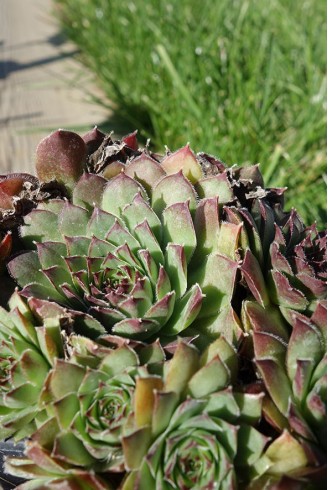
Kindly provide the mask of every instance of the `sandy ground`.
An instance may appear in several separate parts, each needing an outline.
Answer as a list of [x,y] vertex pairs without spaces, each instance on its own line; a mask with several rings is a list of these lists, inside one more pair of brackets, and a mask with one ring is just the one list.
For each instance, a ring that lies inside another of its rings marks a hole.
[[96,124],[101,125],[109,116],[108,110],[92,102],[87,92],[99,94],[90,76],[74,57],[77,51],[74,45],[64,41],[60,34],[59,27],[51,13],[52,4],[51,0],[1,0],[0,5],[0,173],[15,172],[33,172],[35,147],[41,138],[58,128],[75,130],[81,134]]

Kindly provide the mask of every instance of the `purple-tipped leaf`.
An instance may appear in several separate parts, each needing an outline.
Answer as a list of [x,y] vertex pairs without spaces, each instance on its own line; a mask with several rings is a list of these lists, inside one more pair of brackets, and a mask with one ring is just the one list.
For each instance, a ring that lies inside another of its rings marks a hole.
[[185,147],[181,148],[175,152],[170,154],[166,155],[161,162],[161,166],[165,171],[167,175],[175,174],[181,170],[186,178],[194,184],[200,180],[203,175],[202,168],[200,164],[197,160],[195,155],[187,143]]
[[141,155],[135,158],[132,162],[127,164],[124,170],[126,174],[130,177],[136,180],[150,193],[156,184],[161,178],[165,176],[165,171],[161,168],[160,164],[148,155],[146,153],[142,153]]
[[267,306],[269,303],[269,299],[263,275],[261,269],[257,260],[250,250],[247,250],[245,256],[241,269],[248,286],[253,295],[260,305],[263,307]]
[[100,176],[95,174],[84,173],[77,183],[74,187],[72,196],[72,200],[74,205],[81,206],[89,210],[93,209],[94,206],[100,206],[101,202],[101,198],[103,190],[106,184],[106,180]]
[[111,213],[118,217],[120,217],[124,207],[132,202],[136,194],[140,193],[147,200],[147,196],[141,185],[127,175],[123,171],[118,175],[107,182],[102,197],[102,209],[107,212]]
[[166,208],[163,212],[163,239],[164,245],[171,243],[182,245],[184,248],[187,263],[189,262],[195,249],[197,242],[193,221],[190,213],[188,203],[186,202],[182,202],[180,203],[175,203]]
[[165,209],[169,206],[176,203],[187,202],[189,201],[189,208],[192,213],[197,208],[196,194],[194,189],[190,182],[186,179],[181,170],[180,172],[164,177],[158,182],[153,190],[152,199],[152,207],[156,214],[160,217]]

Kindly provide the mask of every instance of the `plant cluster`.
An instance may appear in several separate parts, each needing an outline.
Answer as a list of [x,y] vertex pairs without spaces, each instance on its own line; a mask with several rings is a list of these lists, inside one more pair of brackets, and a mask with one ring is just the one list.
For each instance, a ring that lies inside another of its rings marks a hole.
[[265,188],[259,166],[228,167],[215,157],[203,152],[195,154],[188,145],[174,152],[167,150],[164,156],[139,147],[136,131],[117,141],[95,128],[82,137],[70,131],[58,130],[41,141],[36,151],[36,177],[21,173],[0,177],[1,293],[4,307],[0,309],[0,435],[3,440],[25,441],[25,456],[6,458],[5,473],[22,479],[19,490],[65,489],[70,490],[218,489],[317,489],[324,484],[326,449],[326,232],[318,232],[315,225],[306,228],[296,211],[284,211],[284,188]]

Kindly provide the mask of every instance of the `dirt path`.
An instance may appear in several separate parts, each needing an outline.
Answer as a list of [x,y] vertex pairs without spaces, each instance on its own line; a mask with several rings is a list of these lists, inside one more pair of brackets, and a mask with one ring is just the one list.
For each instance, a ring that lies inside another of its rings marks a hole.
[[42,137],[58,127],[74,130],[82,133],[95,124],[99,125],[109,117],[108,111],[88,101],[85,88],[95,93],[95,88],[90,76],[74,58],[77,49],[68,42],[64,42],[59,32],[59,27],[51,14],[52,0],[1,0],[0,5],[0,173],[23,171],[33,173],[33,164],[35,147]]

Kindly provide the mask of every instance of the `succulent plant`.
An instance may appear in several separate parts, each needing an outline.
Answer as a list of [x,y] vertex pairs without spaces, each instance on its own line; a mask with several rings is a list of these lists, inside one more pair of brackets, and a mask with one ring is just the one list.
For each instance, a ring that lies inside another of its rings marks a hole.
[[60,197],[68,195],[65,188],[55,183],[45,184],[41,184],[36,177],[26,173],[15,173],[6,175],[0,175],[0,279],[4,286],[0,290],[0,303],[5,306],[16,285],[10,281],[4,267],[5,260],[9,257],[11,253],[17,253],[22,247],[17,230],[20,225],[23,224],[23,216],[31,211],[40,202],[56,197]]
[[[42,442],[47,441],[46,448],[52,445],[52,457],[68,464],[100,471],[120,472],[124,470],[124,461],[122,453],[121,438],[122,428],[132,411],[136,377],[150,377],[149,370],[152,364],[164,361],[164,353],[158,344],[140,348],[140,355],[126,343],[116,348],[99,345],[87,339],[73,336],[68,342],[72,349],[69,360],[57,360],[48,375],[40,399],[40,406],[47,412],[47,419],[32,436],[33,441]],[[146,354],[147,368],[141,364]]]
[[162,385],[155,384],[141,378],[137,380],[135,396],[135,410],[125,429],[123,444],[127,474],[122,485],[123,490],[151,488],[162,488],[166,490],[196,488],[200,489],[219,488],[245,488],[248,481],[266,474],[272,475],[291,472],[307,464],[308,460],[300,444],[287,432],[281,436],[284,449],[288,446],[298,457],[285,461],[279,444],[275,448],[276,440],[266,449],[269,439],[254,428],[261,414],[262,393],[254,394],[232,390],[230,384],[234,382],[234,373],[236,369],[237,356],[224,338],[221,337],[206,349],[200,358],[193,347],[180,343],[172,360],[167,363]]
[[60,318],[47,319],[39,326],[27,304],[15,292],[10,301],[10,313],[0,307],[0,436],[2,440],[13,435],[18,440],[32,434],[41,420],[43,415],[38,404],[40,395],[43,388],[43,384],[55,358],[65,356],[60,331]]
[[[294,312],[297,311],[310,317],[316,307],[318,301],[326,298],[326,265],[327,243],[326,232],[318,232],[315,225],[305,228],[296,212],[292,211],[288,216],[282,219],[278,216],[273,226],[272,210],[270,215],[266,209],[266,220],[264,236],[261,240],[257,225],[252,222],[252,246],[245,247],[246,251],[241,269],[244,280],[250,293],[248,300],[255,302],[265,310],[265,315],[270,315],[274,309],[276,319],[280,316],[280,331],[287,323],[292,326]],[[252,323],[247,311],[249,304],[245,302],[244,311],[246,320],[244,324]]]
[[256,365],[270,397],[265,400],[264,407],[264,414],[268,421],[279,430],[288,427],[299,437],[311,452],[315,465],[322,464],[325,458],[327,433],[326,428],[327,406],[326,407],[327,385],[326,367],[327,333],[326,317],[327,313],[325,302],[319,302],[310,319],[296,311],[293,316],[293,330],[288,343],[272,333],[258,329],[253,332],[255,359]]
[[304,225],[296,211],[283,211],[284,189],[266,189],[258,165],[228,168],[218,159],[205,153],[194,154],[188,146],[162,156],[139,148],[136,131],[117,141],[95,128],[82,137],[60,129],[42,141],[37,150],[37,177],[32,183],[21,174],[0,178],[0,259],[22,290],[10,299],[9,310],[0,309],[0,436],[21,439],[28,436],[25,459],[9,458],[5,467],[10,474],[30,480],[17,487],[23,490],[66,488],[70,490],[221,489],[243,488],[248,490],[275,489],[315,490],[324,480],[326,401],[326,233]]
[[235,198],[226,170],[215,176],[203,177],[201,165],[188,147],[181,155],[175,155],[176,174],[171,155],[160,164],[148,156],[142,155],[134,159],[116,176],[107,181],[98,175],[84,174],[73,188],[72,201],[54,200],[41,204],[26,217],[20,232],[25,247],[32,250],[14,258],[9,264],[10,273],[23,288],[22,295],[54,300],[72,311],[81,309],[88,317],[98,334],[109,332],[131,338],[154,340],[158,335],[164,340],[177,335],[199,335],[199,343],[206,343],[223,331],[236,339],[241,335],[238,320],[231,306],[238,267],[238,243],[241,226],[219,221],[220,207]]

